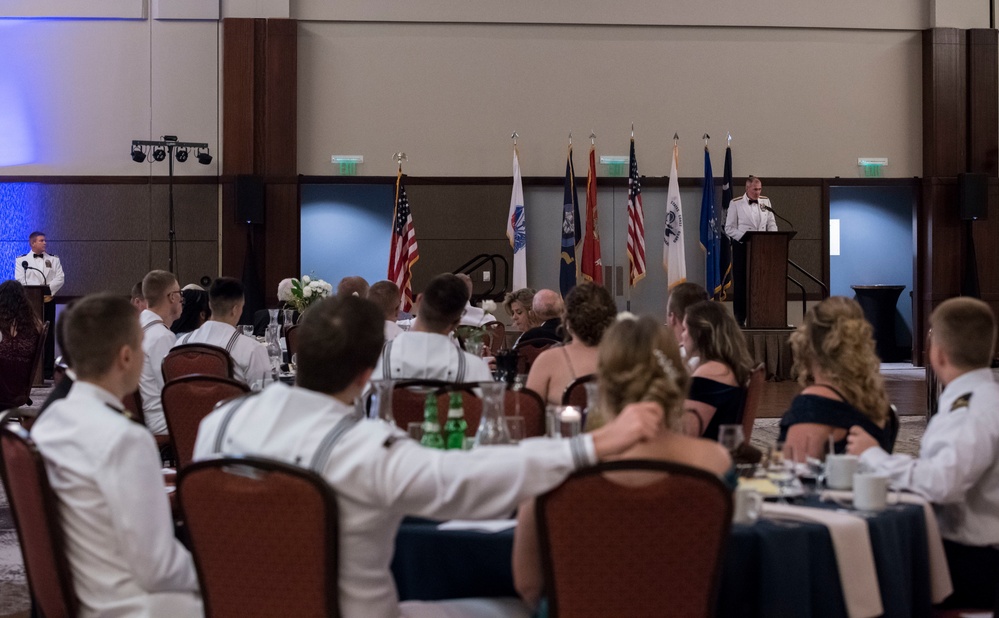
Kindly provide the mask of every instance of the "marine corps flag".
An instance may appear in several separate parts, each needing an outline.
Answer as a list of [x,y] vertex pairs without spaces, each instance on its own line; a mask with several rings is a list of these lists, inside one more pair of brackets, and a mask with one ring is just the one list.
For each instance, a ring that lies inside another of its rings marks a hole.
[[579,224],[579,217],[578,198],[576,192],[574,169],[572,158],[572,146],[570,141],[567,157],[561,234],[560,269],[560,290],[563,297],[576,285],[577,281],[576,247],[580,241],[582,236]]
[[581,263],[581,273],[584,279],[602,285],[603,283],[600,242],[598,230],[596,169],[595,145],[591,144],[589,156],[589,165],[587,178],[586,207],[587,214],[585,232],[583,243]]
[[513,186],[510,205],[510,209],[507,222],[507,236],[513,250],[513,271],[512,280],[513,290],[518,290],[527,287],[526,266],[526,222],[521,174],[519,164],[518,152],[515,145],[513,157]]
[[[720,245],[719,260],[721,276],[721,292],[717,300],[725,300],[732,287],[733,276],[732,265],[731,240],[726,234],[722,233],[720,239]],[[729,145],[726,150],[722,191],[722,201],[721,206],[718,210],[721,229],[724,230],[724,223],[727,219],[728,208],[733,198],[732,181],[732,157],[731,148]]]
[[400,306],[402,311],[410,312],[413,305],[412,278],[411,271],[412,265],[418,261],[419,257],[414,225],[406,192],[403,181],[403,175],[400,164],[397,180],[395,207],[393,221],[392,240],[387,278],[398,286],[402,294]]
[[682,208],[677,176],[678,147],[674,141],[672,161],[669,182],[664,232],[663,267],[667,274],[668,289],[686,281],[686,272],[682,215]]
[[714,184],[709,149],[705,145],[704,170],[704,180],[702,198],[700,224],[700,241],[706,257],[705,278],[705,288],[709,295],[713,297],[721,291],[721,273],[719,267],[720,233],[717,217],[715,213],[714,194]]

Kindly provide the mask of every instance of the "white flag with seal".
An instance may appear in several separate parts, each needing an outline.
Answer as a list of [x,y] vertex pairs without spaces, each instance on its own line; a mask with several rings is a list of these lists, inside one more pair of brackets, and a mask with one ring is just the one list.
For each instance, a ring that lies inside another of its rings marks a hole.
[[513,157],[513,186],[507,225],[507,236],[513,250],[512,292],[527,287],[526,264],[526,223],[522,183],[517,150],[515,146]]
[[668,288],[672,288],[678,284],[686,281],[686,271],[682,217],[682,207],[677,176],[678,146],[674,145],[669,182],[664,232],[663,267],[667,274]]

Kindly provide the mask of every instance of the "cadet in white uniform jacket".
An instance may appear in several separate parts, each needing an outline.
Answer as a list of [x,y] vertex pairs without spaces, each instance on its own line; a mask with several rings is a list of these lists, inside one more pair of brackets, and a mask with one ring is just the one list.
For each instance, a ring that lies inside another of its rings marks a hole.
[[[515,446],[498,446],[470,451],[441,451],[423,447],[397,428],[378,421],[356,419],[353,408],[332,397],[309,390],[277,383],[255,396],[233,402],[211,413],[201,424],[194,452],[196,460],[219,454],[254,454],[316,469],[336,491],[340,513],[340,605],[343,616],[397,618],[400,614],[395,586],[390,571],[394,537],[402,519],[408,515],[439,519],[462,518],[482,519],[509,516],[520,501],[555,487],[576,468],[597,462],[591,435],[585,435],[573,440],[530,439]],[[325,436],[347,416],[350,427],[335,446],[316,463],[312,460]],[[223,421],[232,410],[236,410],[228,424]]]
[[440,334],[427,332],[408,331],[400,334],[385,345],[371,379],[433,379],[457,383],[493,381],[492,373],[485,361],[481,358],[461,350],[449,336]]
[[176,342],[176,336],[156,313],[146,308],[140,315],[140,323],[143,329],[142,347],[145,357],[145,361],[140,379],[139,387],[146,426],[155,434],[164,435],[168,432],[161,401],[161,394],[164,384],[162,372],[162,363],[164,358]]
[[258,341],[237,331],[235,327],[219,321],[209,320],[196,330],[178,337],[175,346],[191,343],[202,343],[216,346],[225,349],[232,358],[234,366],[234,378],[241,382],[249,384],[265,375],[270,376],[271,369],[270,362],[265,346],[261,345]]
[[75,591],[81,604],[80,616],[161,616],[166,618],[202,616],[197,577],[190,553],[174,538],[170,507],[163,483],[159,453],[150,431],[121,414],[122,404],[113,394],[89,382],[76,381],[66,398],[51,404],[30,431],[45,461],[48,477],[58,501]]

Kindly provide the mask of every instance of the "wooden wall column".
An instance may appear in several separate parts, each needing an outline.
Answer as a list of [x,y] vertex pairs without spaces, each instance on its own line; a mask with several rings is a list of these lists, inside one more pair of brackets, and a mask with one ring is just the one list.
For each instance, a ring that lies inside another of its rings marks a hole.
[[223,274],[239,277],[243,272],[248,240],[247,223],[237,220],[235,180],[237,175],[251,174],[260,177],[264,182],[265,210],[264,225],[249,226],[266,305],[275,307],[277,286],[282,278],[299,276],[300,217],[297,172],[297,21],[288,19],[230,19],[223,19],[223,147],[222,266]]

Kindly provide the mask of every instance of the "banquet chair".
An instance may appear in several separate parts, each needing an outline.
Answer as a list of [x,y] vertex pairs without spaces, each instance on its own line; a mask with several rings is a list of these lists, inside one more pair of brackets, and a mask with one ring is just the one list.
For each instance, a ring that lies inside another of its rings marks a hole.
[[286,344],[288,356],[289,360],[295,353],[296,355],[299,348],[299,325],[295,324],[288,327],[285,332]]
[[487,344],[492,355],[501,350],[507,349],[505,325],[501,322],[494,320],[483,325],[482,327],[485,331],[485,343]]
[[45,343],[50,323],[45,321],[40,330],[30,359],[0,358],[0,409],[14,408],[33,405],[30,396],[36,372],[42,360]]
[[392,405],[393,417],[398,427],[407,431],[409,423],[423,422],[426,396],[429,391],[437,394],[438,419],[442,427],[446,420],[450,396],[453,391],[461,392],[465,418],[468,425],[468,435],[474,435],[480,421],[482,404],[480,398],[473,392],[474,384],[458,384],[437,380],[403,380],[394,384]]
[[525,387],[517,390],[509,389],[505,392],[504,405],[504,412],[506,416],[519,416],[524,418],[524,438],[542,436],[546,435],[546,408],[544,400],[538,393]]
[[893,453],[894,448],[898,435],[900,427],[900,422],[897,408],[894,404],[890,404],[889,407],[885,430],[887,434],[889,448],[887,452]]
[[543,339],[538,339],[518,344],[514,349],[518,354],[518,374],[527,374],[537,357],[544,351],[562,343],[553,340]]
[[193,458],[194,447],[201,421],[221,402],[248,393],[250,389],[244,384],[232,379],[203,375],[191,375],[172,380],[163,387],[161,400],[178,471],[190,464]]
[[596,374],[588,374],[579,377],[572,381],[564,390],[561,401],[562,405],[567,406],[575,406],[584,409],[588,407],[588,400],[585,385],[596,380]]
[[164,358],[161,366],[164,383],[186,375],[212,375],[228,378],[233,378],[233,361],[226,350],[217,346],[200,343],[189,343],[174,347]]
[[[537,499],[538,529],[550,616],[566,617],[583,616],[710,616],[714,613],[723,552],[732,517],[732,493],[716,475],[678,463],[642,460],[622,460],[602,464],[573,474],[560,486]],[[611,479],[616,472],[639,473],[654,480],[639,486],[620,484]]]
[[765,382],[765,366],[762,362],[752,370],[746,392],[743,410],[742,422],[744,438],[744,442],[748,444],[751,438],[760,403],[762,392]]
[[12,410],[0,417],[0,474],[10,506],[24,562],[29,587],[37,612],[46,618],[74,617],[78,612],[78,601],[75,593],[65,548],[64,535],[58,513],[57,500],[49,484],[43,460],[27,431],[9,421]]
[[[140,390],[136,389],[133,393],[125,396],[122,401],[127,417],[142,426],[146,426]],[[164,466],[173,466],[175,458],[169,435],[160,435],[154,434],[153,436],[160,454]]]
[[338,512],[334,491],[324,479],[314,472],[281,462],[251,457],[227,457],[194,462],[179,472],[177,487],[178,498],[189,534],[206,616],[217,618],[252,616],[339,616],[338,595]]

